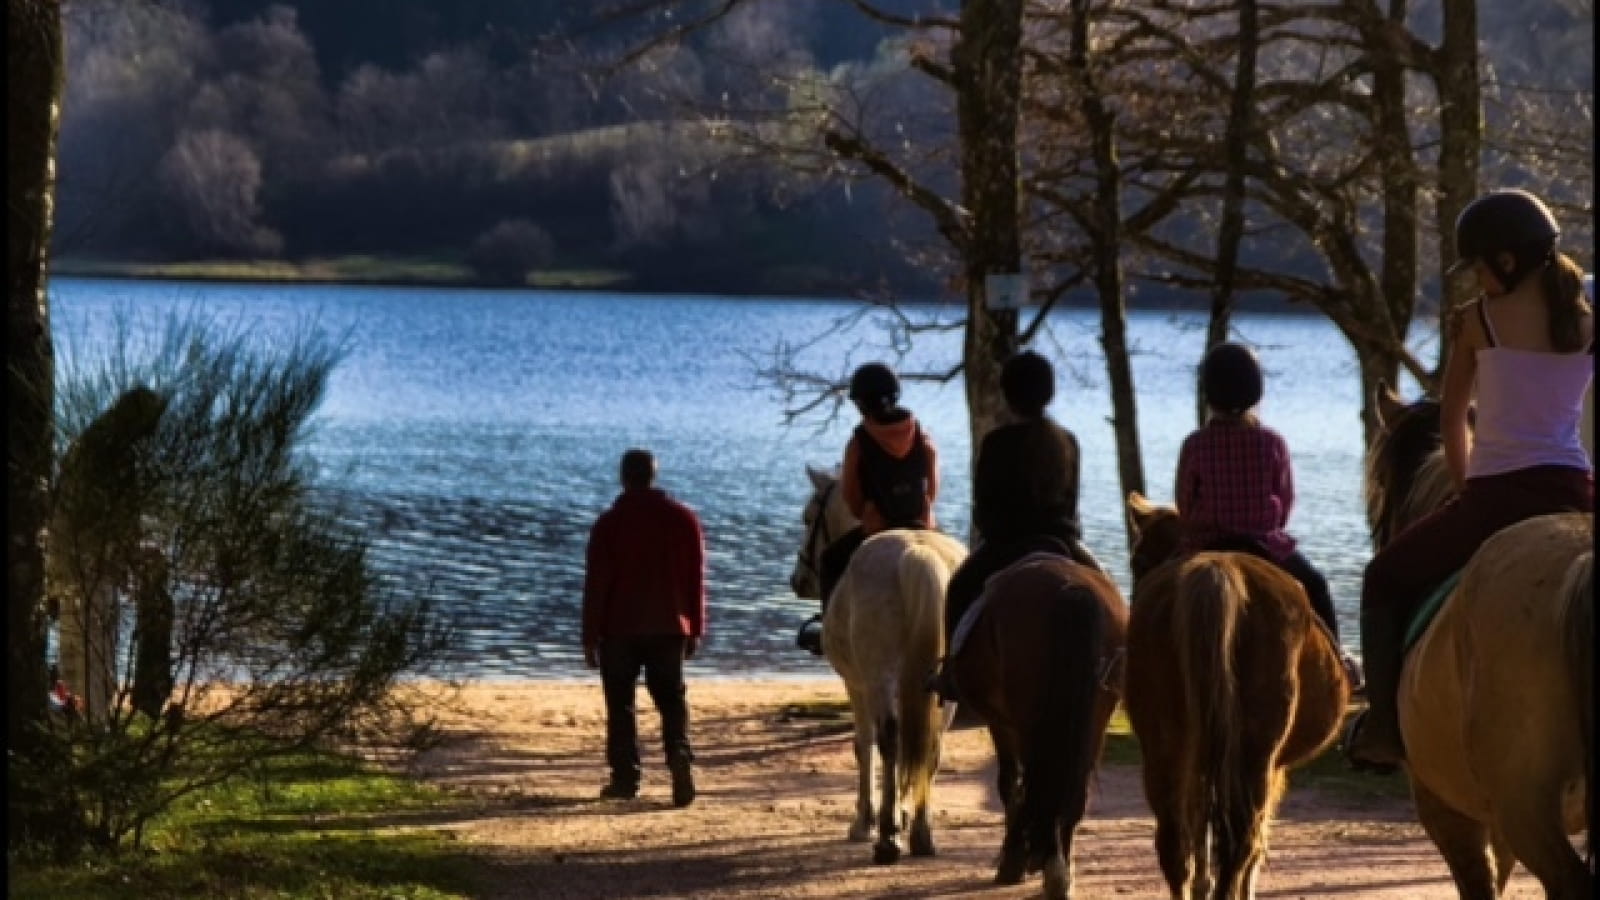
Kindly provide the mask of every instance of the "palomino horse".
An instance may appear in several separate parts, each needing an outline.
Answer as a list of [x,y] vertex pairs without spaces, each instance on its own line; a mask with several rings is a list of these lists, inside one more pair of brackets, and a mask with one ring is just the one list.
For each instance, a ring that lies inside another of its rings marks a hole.
[[1253,898],[1257,873],[1266,855],[1268,826],[1284,788],[1288,768],[1310,759],[1334,740],[1349,698],[1349,687],[1334,640],[1317,618],[1301,585],[1277,566],[1252,554],[1225,552],[1178,556],[1179,519],[1173,508],[1153,506],[1136,492],[1127,501],[1137,538],[1132,559],[1134,590],[1128,631],[1125,706],[1142,751],[1145,793],[1157,820],[1156,850],[1173,898]]
[[996,883],[1019,884],[1029,870],[1043,869],[1045,898],[1064,900],[1071,895],[1071,839],[1087,808],[1088,782],[1101,752],[1105,729],[1121,693],[1122,660],[1128,612],[1120,592],[1106,575],[1060,555],[1032,554],[991,577],[975,610],[975,620],[948,664],[963,701],[987,723],[998,760],[998,790],[1005,807],[1005,831]]
[[[1484,543],[1463,571],[1461,580],[1405,659],[1398,687],[1398,709],[1410,780],[1420,820],[1448,864],[1462,898],[1491,900],[1500,894],[1519,859],[1536,876],[1550,898],[1593,897],[1592,875],[1567,836],[1588,830],[1592,849],[1593,816],[1585,801],[1593,778],[1593,517],[1589,512],[1538,516],[1501,530]],[[1369,524],[1379,547],[1416,519],[1438,507],[1454,492],[1438,446],[1438,404],[1427,400],[1406,406],[1385,386],[1375,404],[1383,430],[1369,453],[1366,468]]]
[[[943,617],[944,596],[949,577],[967,553],[961,542],[939,532],[895,529],[876,534],[861,545],[834,589],[823,622],[823,652],[845,684],[853,715],[859,780],[856,817],[848,833],[852,841],[867,841],[872,835],[872,750],[878,748],[882,770],[875,863],[893,863],[900,857],[901,803],[909,805],[912,855],[935,854],[928,811],[929,797],[937,767],[944,724],[935,696],[925,688],[926,678],[944,652]],[[818,597],[821,556],[829,542],[854,525],[833,475],[807,467],[815,491],[805,510],[807,538],[790,583],[801,597]]]

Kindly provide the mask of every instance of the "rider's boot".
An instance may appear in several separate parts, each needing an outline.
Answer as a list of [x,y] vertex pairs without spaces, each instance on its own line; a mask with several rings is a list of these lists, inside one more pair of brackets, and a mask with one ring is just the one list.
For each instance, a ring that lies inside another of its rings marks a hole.
[[956,685],[949,672],[949,661],[947,656],[936,664],[934,669],[930,674],[926,682],[926,689],[938,696],[940,705],[959,703]]
[[1407,622],[1403,609],[1371,608],[1361,612],[1361,640],[1368,709],[1353,722],[1345,741],[1344,751],[1354,768],[1382,772],[1391,771],[1405,760],[1403,741],[1398,722],[1397,691]]

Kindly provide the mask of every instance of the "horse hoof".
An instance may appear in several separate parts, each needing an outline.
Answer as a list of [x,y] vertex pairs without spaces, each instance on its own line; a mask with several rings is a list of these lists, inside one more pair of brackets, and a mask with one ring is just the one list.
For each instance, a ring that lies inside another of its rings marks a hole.
[[871,831],[869,827],[852,826],[847,835],[847,838],[850,842],[857,843],[867,842],[871,837]]
[[874,864],[881,865],[890,865],[898,862],[901,855],[901,848],[895,842],[880,842],[874,846],[873,859]]
[[1044,886],[1043,895],[1046,900],[1070,900],[1071,894],[1071,880],[1068,868],[1062,861],[1052,861],[1044,867]]
[[912,837],[911,846],[911,855],[915,857],[928,857],[935,856],[937,852],[935,845],[931,837],[918,835]]
[[1023,883],[1026,877],[1026,866],[1022,860],[1008,860],[1002,860],[997,870],[994,881],[998,885],[1014,885]]

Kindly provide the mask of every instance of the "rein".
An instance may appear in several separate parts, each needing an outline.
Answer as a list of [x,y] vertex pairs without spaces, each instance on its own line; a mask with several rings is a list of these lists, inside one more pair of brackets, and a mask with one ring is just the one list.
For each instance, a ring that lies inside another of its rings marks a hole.
[[817,512],[810,525],[806,539],[797,555],[799,564],[816,578],[820,579],[819,567],[815,561],[813,549],[819,536],[823,539],[823,548],[832,543],[832,537],[827,527],[827,517],[828,501],[839,483],[835,481],[829,483],[816,498]]

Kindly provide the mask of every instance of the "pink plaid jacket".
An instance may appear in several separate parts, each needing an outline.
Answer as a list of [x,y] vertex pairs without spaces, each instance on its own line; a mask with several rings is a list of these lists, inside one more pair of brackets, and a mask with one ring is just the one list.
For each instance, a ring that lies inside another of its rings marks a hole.
[[1180,452],[1174,496],[1184,525],[1183,549],[1191,552],[1205,549],[1214,541],[1230,537],[1246,537],[1260,542],[1271,556],[1281,561],[1294,551],[1297,542],[1285,531],[1294,500],[1293,476],[1288,446],[1280,435],[1268,427],[1227,420],[1213,420],[1187,437]]

